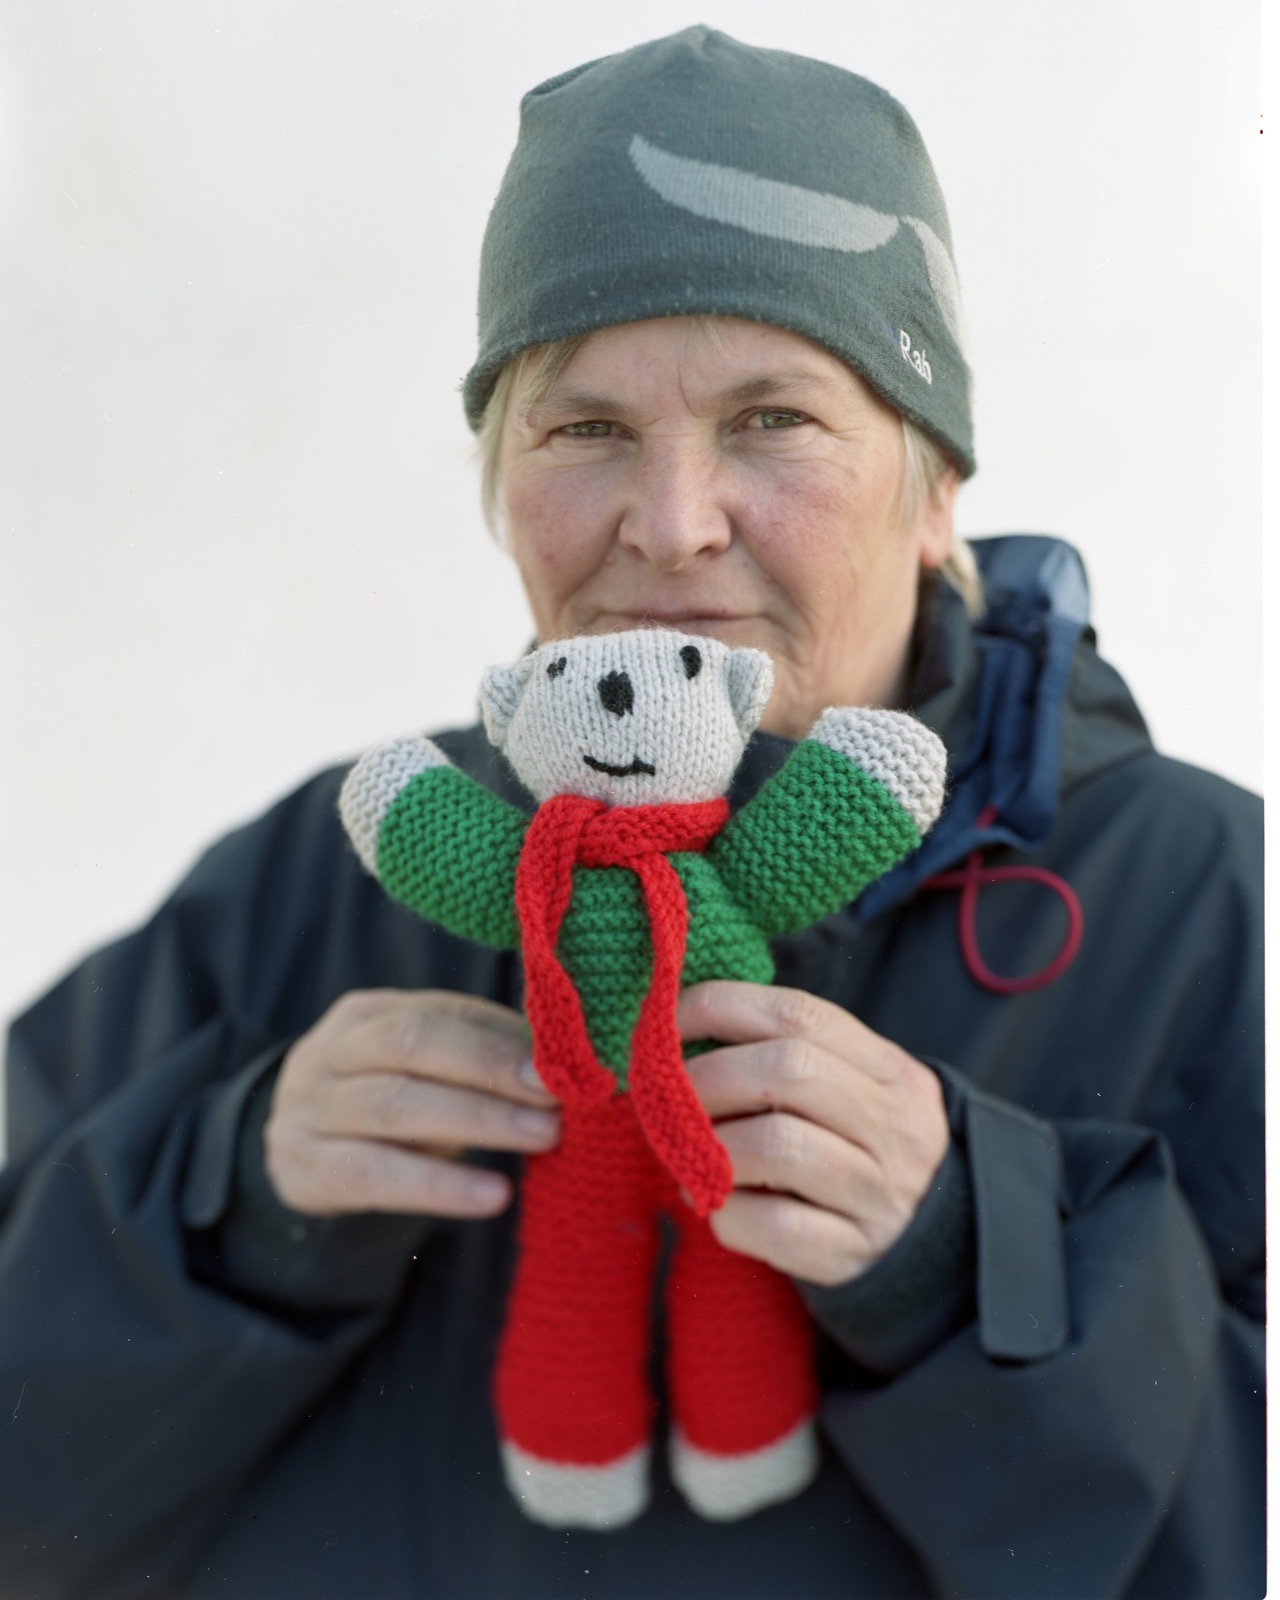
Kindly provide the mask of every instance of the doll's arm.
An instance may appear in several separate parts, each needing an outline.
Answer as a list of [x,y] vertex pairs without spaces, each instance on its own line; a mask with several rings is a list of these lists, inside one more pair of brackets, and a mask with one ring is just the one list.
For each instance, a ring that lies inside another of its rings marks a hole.
[[392,896],[426,918],[459,935],[503,950],[519,947],[519,927],[514,904],[515,872],[528,821],[522,814],[451,763],[439,747],[423,735],[415,735],[385,743],[364,755],[346,778],[338,802],[343,823],[363,864]]
[[728,824],[707,852],[730,891],[769,936],[797,930],[841,907],[916,848],[942,809],[947,754],[939,738],[921,723],[904,712],[841,707],[825,710],[782,768]]

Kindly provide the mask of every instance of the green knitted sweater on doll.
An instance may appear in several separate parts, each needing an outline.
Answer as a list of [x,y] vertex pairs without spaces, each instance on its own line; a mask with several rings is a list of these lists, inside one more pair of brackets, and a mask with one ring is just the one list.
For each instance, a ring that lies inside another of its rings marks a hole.
[[363,861],[395,898],[459,935],[522,955],[535,1069],[561,1104],[560,1143],[524,1163],[516,1279],[494,1376],[495,1414],[506,1479],[528,1515],[553,1526],[616,1527],[646,1504],[650,1417],[646,1353],[657,1214],[672,1216],[680,1238],[667,1284],[672,1476],[690,1503],[706,1517],[738,1517],[800,1491],[818,1468],[810,1324],[791,1284],[767,1267],[718,1245],[706,1219],[732,1192],[733,1167],[687,1075],[675,1016],[680,987],[716,977],[769,983],[775,971],[768,941],[834,911],[917,846],[942,804],[945,753],[935,736],[902,712],[829,708],[754,798],[732,818],[723,794],[770,696],[772,667],[764,653],[659,629],[554,642],[486,675],[481,700],[487,731],[539,805],[531,819],[452,765],[425,737],[396,740],[362,757],[342,789],[342,818]]
[[[689,907],[681,987],[717,977],[769,984],[775,974],[769,939],[806,926],[840,906],[918,845],[921,836],[912,816],[883,784],[828,745],[810,738],[799,745],[782,769],[727,823],[704,852],[679,851],[670,855]],[[387,811],[377,837],[376,874],[388,893],[420,914],[466,938],[500,949],[520,949],[521,935],[515,904],[516,872],[530,819],[453,766],[435,766],[414,776]],[[598,1059],[626,1086],[630,1042],[653,969],[649,925],[638,879],[627,867],[576,867],[557,946],[581,996],[588,1033]]]
[[[837,707],[824,713],[783,766],[701,851],[678,850],[669,854],[687,903],[687,941],[679,974],[682,987],[715,977],[769,983],[774,972],[769,939],[804,927],[848,902],[916,847],[941,808],[945,755],[935,735],[902,712]],[[574,794],[613,806],[691,805],[723,795],[772,690],[772,666],[764,653],[657,629],[548,643],[513,666],[492,668],[485,676],[481,700],[487,731],[536,800]],[[516,903],[517,874],[530,818],[454,767],[432,741],[413,736],[386,744],[363,757],[343,788],[343,818],[365,864],[396,899],[459,935],[499,949],[520,950],[522,934]],[[555,949],[580,996],[594,1055],[626,1087],[632,1035],[652,977],[652,928],[638,877],[627,866],[576,866]]]

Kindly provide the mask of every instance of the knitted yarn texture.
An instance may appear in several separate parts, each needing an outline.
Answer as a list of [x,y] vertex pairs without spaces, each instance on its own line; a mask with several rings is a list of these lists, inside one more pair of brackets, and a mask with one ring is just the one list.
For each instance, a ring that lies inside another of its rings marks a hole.
[[722,1249],[704,1219],[731,1191],[733,1170],[686,1074],[674,1015],[680,987],[713,978],[771,981],[770,939],[834,911],[917,846],[943,802],[944,752],[935,737],[903,713],[831,708],[757,796],[731,818],[722,793],[769,696],[770,662],[759,652],[658,629],[554,642],[486,675],[481,699],[487,729],[540,805],[531,820],[451,765],[422,737],[397,740],[361,758],[341,791],[342,818],[361,857],[393,896],[460,935],[523,953],[536,1066],[561,1103],[561,1142],[524,1165],[516,1274],[495,1373],[495,1405],[506,1480],[529,1516],[553,1526],[616,1527],[644,1510],[653,1401],[648,1388],[648,1335],[661,1212],[673,1218],[678,1238],[665,1289],[672,1477],[692,1506],[708,1518],[739,1517],[800,1491],[817,1469],[810,1323],[791,1283],[758,1261]]
[[818,1407],[808,1315],[789,1281],[754,1259],[722,1249],[706,1222],[680,1201],[675,1182],[656,1157],[637,1120],[632,1097],[617,1095],[594,1106],[564,1113],[561,1143],[553,1157],[528,1163],[522,1185],[521,1251],[494,1388],[509,1481],[528,1514],[553,1525],[613,1527],[642,1511],[654,1404],[648,1381],[654,1277],[661,1244],[659,1217],[671,1217],[678,1240],[664,1287],[667,1392],[675,1424],[671,1469],[685,1496],[704,1517],[736,1518],[803,1488],[817,1464],[811,1421]]
[[562,1100],[593,1104],[614,1096],[617,1085],[592,1052],[578,992],[555,954],[555,943],[572,891],[572,866],[625,867],[639,878],[649,923],[653,974],[632,1038],[629,1084],[639,1122],[654,1154],[689,1193],[699,1216],[721,1205],[733,1186],[731,1164],[685,1074],[674,1014],[685,955],[688,918],[686,895],[667,852],[704,850],[729,817],[724,799],[678,806],[607,808],[603,802],[565,795],[544,802],[530,826],[516,879],[516,901],[521,923],[526,980],[526,1006],[534,1037],[534,1063],[547,1087]]
[[699,25],[566,71],[531,90],[521,102],[519,138],[488,221],[482,252],[479,295],[479,352],[463,388],[468,421],[476,428],[503,364],[529,346],[614,325],[673,315],[710,314],[754,320],[807,336],[849,364],[892,405],[938,439],[965,474],[974,471],[970,383],[959,288],[945,203],[919,132],[904,107],[872,82],[828,63],[746,44]]
[[481,707],[488,735],[538,802],[566,793],[602,800],[612,806],[691,803],[724,795],[772,689],[772,663],[764,651],[731,648],[719,641],[663,629],[642,629],[624,635],[606,634],[547,645],[510,666],[489,668],[482,682]]

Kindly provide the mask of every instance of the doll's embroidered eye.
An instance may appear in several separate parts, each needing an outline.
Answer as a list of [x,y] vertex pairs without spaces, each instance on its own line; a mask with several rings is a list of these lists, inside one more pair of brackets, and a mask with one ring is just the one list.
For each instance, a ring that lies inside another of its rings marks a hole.
[[691,679],[697,676],[702,666],[702,654],[696,646],[686,645],[679,651],[686,677]]
[[547,666],[547,676],[553,680],[564,672],[567,662],[567,658],[562,656]]

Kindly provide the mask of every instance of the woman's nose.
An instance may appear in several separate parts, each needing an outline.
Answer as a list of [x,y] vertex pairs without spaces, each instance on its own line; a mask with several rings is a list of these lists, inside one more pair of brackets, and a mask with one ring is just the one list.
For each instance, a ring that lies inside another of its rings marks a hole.
[[724,550],[732,541],[732,521],[725,499],[725,484],[710,453],[687,441],[665,441],[637,466],[619,531],[621,542],[663,571],[678,571],[700,556]]

